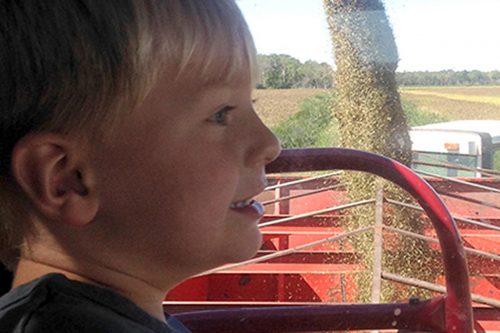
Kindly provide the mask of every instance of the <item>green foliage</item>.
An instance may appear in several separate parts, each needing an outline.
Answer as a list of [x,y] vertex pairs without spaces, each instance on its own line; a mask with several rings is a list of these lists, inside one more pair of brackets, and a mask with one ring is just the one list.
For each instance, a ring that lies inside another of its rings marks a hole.
[[274,54],[269,56],[267,66],[264,70],[263,75],[263,82],[265,87],[271,87],[277,89],[288,89],[293,87],[295,82],[300,81],[302,77],[301,64],[299,60],[287,55],[278,55]]
[[403,110],[405,114],[407,121],[408,125],[412,127],[414,126],[418,126],[432,123],[443,122],[450,120],[438,113],[422,111],[415,103],[408,101],[403,100],[402,103]]
[[299,85],[305,88],[316,88],[327,89],[332,87],[333,83],[333,71],[329,64],[323,63],[319,63],[310,60],[305,62],[302,66],[302,70],[303,74],[302,80]]
[[[280,140],[283,148],[320,147],[330,147],[338,145],[338,124],[334,117],[335,107],[332,112],[332,105],[335,105],[335,98],[333,94],[323,93],[304,100],[300,107],[300,111],[284,121],[273,127],[273,130]],[[436,113],[427,112],[420,109],[412,102],[403,100],[402,105],[409,126],[416,126],[439,122],[447,121],[447,118]]]
[[484,72],[476,70],[469,71],[463,70],[465,71],[442,70],[444,71],[431,72],[427,71],[407,72],[400,72],[396,73],[396,77],[398,84],[405,86],[452,86],[475,85],[500,85],[500,71],[496,71]]
[[300,111],[295,114],[285,121],[274,127],[273,130],[280,140],[281,144],[283,148],[313,147],[326,146],[332,146],[336,141],[336,137],[335,122],[330,107],[333,103],[334,97],[328,93],[324,93],[307,99],[301,104]]
[[333,83],[333,72],[330,66],[325,63],[318,63],[314,61],[308,61],[303,64],[297,59],[287,55],[283,55],[272,54],[270,55],[258,55],[257,59],[261,70],[261,81],[257,87],[261,89],[270,88],[274,89],[305,88],[331,88]]
[[[302,63],[297,59],[289,55],[283,54],[273,54],[269,55],[258,55],[258,63],[261,70],[261,81],[258,85],[258,88],[265,89],[309,88],[320,88],[324,89],[331,88],[334,83],[334,72],[330,65],[310,60]],[[459,86],[500,85],[500,70],[486,72],[475,70],[469,71],[465,71],[442,70],[443,71],[430,71],[396,72],[396,80],[399,86]]]

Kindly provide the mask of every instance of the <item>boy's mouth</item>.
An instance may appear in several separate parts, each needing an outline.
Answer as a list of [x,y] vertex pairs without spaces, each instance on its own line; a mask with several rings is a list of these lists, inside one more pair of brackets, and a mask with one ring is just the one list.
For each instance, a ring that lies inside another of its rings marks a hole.
[[259,202],[253,199],[250,199],[246,200],[234,202],[230,204],[230,208],[239,212],[253,215],[258,218],[260,218],[264,213],[264,209],[263,205]]
[[245,200],[234,202],[230,204],[230,208],[235,209],[244,208],[249,206],[252,205],[255,200],[253,199],[248,199],[246,200]]

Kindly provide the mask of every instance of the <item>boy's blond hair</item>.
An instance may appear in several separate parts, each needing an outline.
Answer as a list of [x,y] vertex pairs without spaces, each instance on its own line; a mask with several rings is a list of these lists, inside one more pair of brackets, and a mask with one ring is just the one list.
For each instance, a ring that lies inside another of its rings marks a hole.
[[12,268],[18,258],[23,237],[30,231],[28,217],[29,202],[16,184],[10,173],[10,159],[12,150],[18,140],[29,133],[45,131],[67,135],[75,135],[104,144],[114,125],[129,112],[146,96],[160,74],[168,73],[172,80],[199,86],[248,80],[255,82],[256,66],[256,51],[247,26],[234,0],[1,0],[0,5],[0,259]]

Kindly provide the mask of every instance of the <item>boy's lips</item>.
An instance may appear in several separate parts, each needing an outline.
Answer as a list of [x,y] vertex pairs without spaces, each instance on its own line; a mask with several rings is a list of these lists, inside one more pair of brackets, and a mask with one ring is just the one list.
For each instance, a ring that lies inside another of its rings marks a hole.
[[258,218],[260,218],[264,213],[264,208],[262,204],[260,202],[253,199],[250,199],[246,200],[235,202],[230,205],[230,209],[231,209],[240,213],[248,214],[253,215]]
[[255,199],[246,199],[248,200],[237,201],[230,204],[230,208],[234,209],[243,208],[248,206],[251,205],[254,200]]
[[229,206],[230,209],[241,213],[249,214],[254,215],[258,218],[262,217],[264,213],[264,208],[262,204],[258,201],[252,198],[263,192],[267,184],[264,177],[264,181],[262,181],[255,192],[253,192],[253,195],[249,196],[245,199],[233,201]]

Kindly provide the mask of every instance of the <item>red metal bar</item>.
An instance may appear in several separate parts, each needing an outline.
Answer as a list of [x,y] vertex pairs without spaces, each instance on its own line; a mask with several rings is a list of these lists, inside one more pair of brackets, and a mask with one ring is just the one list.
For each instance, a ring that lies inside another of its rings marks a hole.
[[473,332],[472,317],[472,310],[467,266],[463,247],[457,227],[446,207],[435,191],[420,177],[407,167],[396,161],[382,156],[367,152],[349,149],[333,148],[320,148],[318,149],[300,149],[284,150],[278,159],[267,167],[267,171],[271,173],[282,172],[293,172],[313,170],[327,170],[338,169],[362,171],[372,173],[391,181],[400,186],[416,198],[431,220],[440,241],[445,271],[447,291],[445,309],[446,327],[449,332]]
[[222,333],[257,332],[261,333],[268,332],[295,332],[345,330],[382,329],[403,329],[422,332],[446,332],[444,318],[444,298],[436,298],[422,302],[415,302],[400,304],[381,304],[319,305],[275,307],[232,309],[201,311],[177,314],[176,317],[194,332],[198,333],[213,332]]

